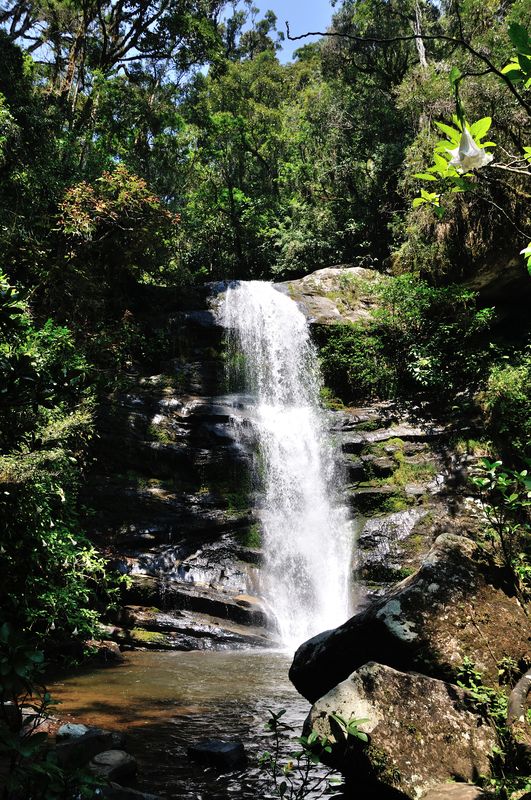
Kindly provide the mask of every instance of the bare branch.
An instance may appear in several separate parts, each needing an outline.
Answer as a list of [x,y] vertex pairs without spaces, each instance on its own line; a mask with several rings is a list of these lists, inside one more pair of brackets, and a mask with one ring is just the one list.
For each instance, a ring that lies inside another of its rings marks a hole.
[[403,42],[414,42],[419,39],[426,41],[444,41],[463,48],[473,56],[487,65],[488,69],[484,73],[491,72],[504,82],[517,101],[531,117],[531,106],[518,91],[507,75],[502,73],[485,54],[477,50],[465,39],[443,34],[412,34],[388,37],[367,37],[336,31],[314,31],[292,37],[288,22],[286,22],[287,39],[291,41],[297,41],[313,36],[343,38],[362,44],[378,44],[382,45]]

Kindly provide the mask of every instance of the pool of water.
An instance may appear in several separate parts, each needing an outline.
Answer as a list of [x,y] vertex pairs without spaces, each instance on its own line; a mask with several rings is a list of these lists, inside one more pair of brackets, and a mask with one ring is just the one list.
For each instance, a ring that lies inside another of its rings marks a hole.
[[[292,657],[279,651],[252,651],[186,652],[161,652],[139,651],[128,653],[124,664],[81,672],[58,679],[49,685],[51,693],[60,703],[59,712],[62,717],[127,733],[127,750],[139,760],[138,788],[169,798],[201,800],[226,800],[230,798],[264,798],[270,795],[264,775],[260,774],[258,759],[263,752],[271,749],[271,741],[264,729],[270,710],[287,709],[283,718],[293,729],[292,740],[300,733],[310,705],[294,690],[287,676]],[[187,757],[187,746],[205,738],[242,739],[250,763],[245,771],[223,775],[192,763]],[[284,744],[284,759],[297,747],[295,741]]]

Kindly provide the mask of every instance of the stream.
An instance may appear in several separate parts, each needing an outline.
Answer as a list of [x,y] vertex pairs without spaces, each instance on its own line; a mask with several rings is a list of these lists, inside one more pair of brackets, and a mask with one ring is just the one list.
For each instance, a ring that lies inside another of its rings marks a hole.
[[[56,680],[48,686],[54,698],[60,702],[59,713],[63,718],[122,732],[127,736],[126,748],[139,762],[139,789],[179,800],[218,800],[268,797],[256,765],[259,756],[272,745],[264,729],[270,710],[288,709],[284,718],[294,729],[294,738],[299,734],[310,706],[296,691],[287,678],[291,656],[284,652],[248,650],[244,651],[216,651],[169,652],[135,651],[126,654],[126,662],[120,665],[89,669]],[[243,741],[249,760],[249,767],[243,772],[222,774],[190,762],[186,754],[187,746],[204,738],[239,739]],[[297,747],[287,743],[286,755]]]

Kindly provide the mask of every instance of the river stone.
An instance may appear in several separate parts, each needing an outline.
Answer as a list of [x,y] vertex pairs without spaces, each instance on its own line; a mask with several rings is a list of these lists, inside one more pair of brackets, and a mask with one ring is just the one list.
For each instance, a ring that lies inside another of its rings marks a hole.
[[91,658],[108,663],[121,663],[125,661],[125,658],[121,652],[118,643],[110,640],[92,640],[86,640],[85,645],[90,651]]
[[83,734],[80,730],[86,726],[68,723],[59,729],[56,747],[56,751],[58,763],[64,767],[78,767],[84,765],[101,752],[120,745],[124,741],[121,734],[90,727]]
[[68,723],[61,725],[57,732],[56,737],[57,741],[70,740],[83,736],[89,732],[89,727],[79,723]]
[[89,764],[89,768],[92,773],[99,778],[110,781],[124,781],[135,778],[137,770],[137,762],[134,757],[122,750],[107,750],[96,755]]
[[191,760],[210,766],[214,767],[221,771],[231,771],[245,766],[246,760],[246,755],[242,741],[202,740],[196,744],[188,747],[188,755]]
[[[369,785],[379,784],[397,789],[406,797],[415,800],[429,789],[447,780],[457,778],[467,782],[490,773],[490,754],[496,742],[495,732],[490,725],[468,709],[466,692],[456,686],[416,673],[404,673],[376,663],[369,663],[360,668],[314,704],[306,723],[306,729],[330,737],[335,744],[332,750],[332,762],[345,776],[347,781],[359,785],[365,776]],[[330,715],[336,713],[346,719],[366,719],[359,727],[369,735],[369,745],[356,740],[345,748],[334,723],[330,724]]]
[[422,796],[422,800],[482,800],[488,796],[478,787],[473,785],[461,783],[448,783],[438,785],[429,790],[426,794]]
[[531,663],[531,631],[528,619],[515,597],[505,593],[503,572],[490,564],[475,542],[463,536],[449,533],[439,536],[416,573],[397,584],[340,627],[320,634],[306,642],[297,650],[290,672],[290,678],[300,693],[313,703],[365,663],[374,661],[404,670],[414,669],[436,678],[454,681],[465,656],[473,660],[487,682],[495,683],[498,679],[497,665],[503,657],[512,657],[516,662]]

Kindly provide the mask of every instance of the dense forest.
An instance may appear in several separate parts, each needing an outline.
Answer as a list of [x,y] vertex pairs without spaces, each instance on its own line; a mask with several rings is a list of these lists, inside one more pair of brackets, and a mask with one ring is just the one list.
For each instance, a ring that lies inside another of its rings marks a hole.
[[[6,0],[0,8],[0,554],[0,690],[3,703],[31,687],[43,659],[79,662],[105,611],[116,602],[126,578],[115,573],[84,531],[91,513],[79,491],[93,464],[100,401],[143,365],[176,346],[171,333],[152,309],[193,308],[205,283],[228,279],[288,280],[334,264],[366,267],[389,279],[366,286],[346,276],[338,299],[346,307],[367,290],[378,299],[370,321],[316,329],[324,381],[323,400],[335,408],[366,400],[391,400],[427,409],[445,418],[467,414],[484,433],[488,457],[505,462],[507,472],[492,464],[487,476],[509,510],[512,549],[504,555],[520,595],[528,600],[531,589],[527,466],[531,453],[531,361],[529,319],[530,281],[526,264],[531,236],[531,5],[528,0],[344,0],[336,5],[330,27],[317,42],[301,38],[292,63],[278,61],[286,32],[272,12],[261,13],[247,0],[239,5],[215,0]],[[0,739],[15,764],[13,797],[67,797],[73,779],[17,750],[8,723]],[[473,154],[495,155],[477,167],[448,162],[467,126]],[[32,794],[38,775],[58,788]]]

